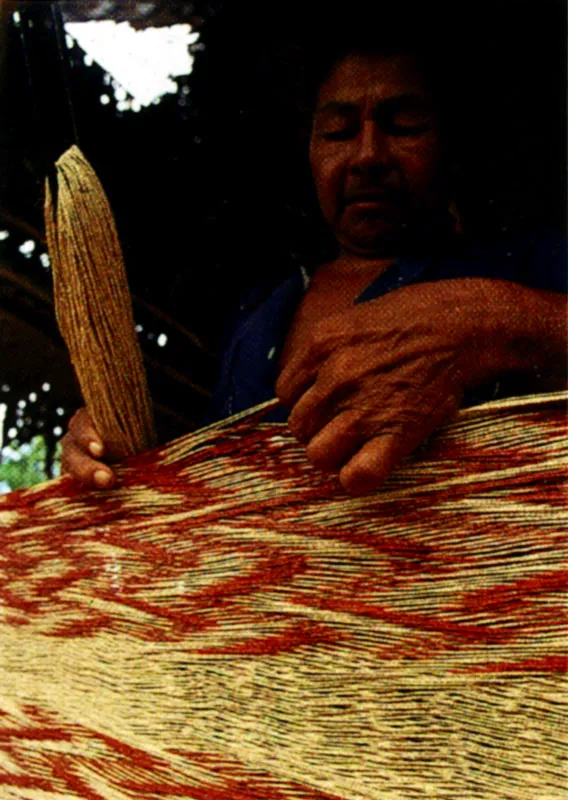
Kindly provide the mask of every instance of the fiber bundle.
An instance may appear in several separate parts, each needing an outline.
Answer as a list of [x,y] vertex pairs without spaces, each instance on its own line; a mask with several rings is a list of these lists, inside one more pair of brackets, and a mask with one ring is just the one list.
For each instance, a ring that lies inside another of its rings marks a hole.
[[156,443],[151,404],[140,348],[136,337],[131,301],[121,249],[112,213],[104,191],[92,167],[77,147],[73,146],[56,162],[57,190],[54,198],[47,182],[45,213],[46,231],[53,271],[55,305],[58,324],[69,351],[85,401],[96,427],[107,447],[107,453],[118,459],[149,448]]
[[195,800],[478,800],[558,800],[566,796],[565,622],[567,453],[565,394],[496,402],[462,411],[422,451],[407,460],[380,492],[365,498],[348,498],[335,479],[314,471],[283,425],[262,423],[263,407],[127,460],[117,468],[118,487],[109,493],[86,491],[68,477],[0,497],[0,797],[7,800],[191,798]]

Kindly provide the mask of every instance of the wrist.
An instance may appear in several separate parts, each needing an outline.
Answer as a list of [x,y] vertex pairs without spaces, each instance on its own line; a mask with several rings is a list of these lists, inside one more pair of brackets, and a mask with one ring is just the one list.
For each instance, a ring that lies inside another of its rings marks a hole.
[[473,388],[485,382],[509,375],[522,375],[528,386],[534,385],[535,390],[546,391],[549,384],[554,388],[561,388],[566,374],[566,298],[562,294],[537,290],[507,281],[484,279],[470,279],[468,289],[472,294],[476,322],[465,338],[464,360],[468,367],[465,371],[467,388]]

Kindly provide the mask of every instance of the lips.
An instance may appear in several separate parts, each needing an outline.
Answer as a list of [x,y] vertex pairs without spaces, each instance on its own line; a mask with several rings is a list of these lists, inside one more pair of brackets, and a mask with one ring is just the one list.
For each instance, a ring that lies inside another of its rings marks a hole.
[[384,190],[370,189],[368,190],[360,190],[351,192],[346,195],[345,201],[345,205],[364,204],[395,205],[399,205],[399,198],[397,193],[389,190]]

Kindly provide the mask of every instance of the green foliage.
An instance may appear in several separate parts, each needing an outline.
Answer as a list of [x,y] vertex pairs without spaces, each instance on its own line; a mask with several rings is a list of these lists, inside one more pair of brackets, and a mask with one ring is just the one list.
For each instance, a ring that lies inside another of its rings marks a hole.
[[[27,444],[19,445],[11,444],[3,449],[0,466],[0,487],[4,484],[8,485],[10,490],[14,490],[29,487],[48,480],[45,470],[46,446],[43,437],[36,436]],[[59,475],[60,447],[58,443],[53,471],[54,476]]]

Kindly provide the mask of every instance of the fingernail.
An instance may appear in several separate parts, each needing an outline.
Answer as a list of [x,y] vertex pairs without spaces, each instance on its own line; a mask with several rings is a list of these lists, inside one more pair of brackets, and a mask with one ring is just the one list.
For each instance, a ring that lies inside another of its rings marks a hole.
[[93,456],[98,457],[102,456],[104,450],[103,445],[95,441],[91,441],[89,444],[89,451]]
[[101,488],[106,488],[110,486],[112,482],[112,478],[111,474],[106,471],[102,470],[97,470],[94,474],[94,481],[97,486]]

